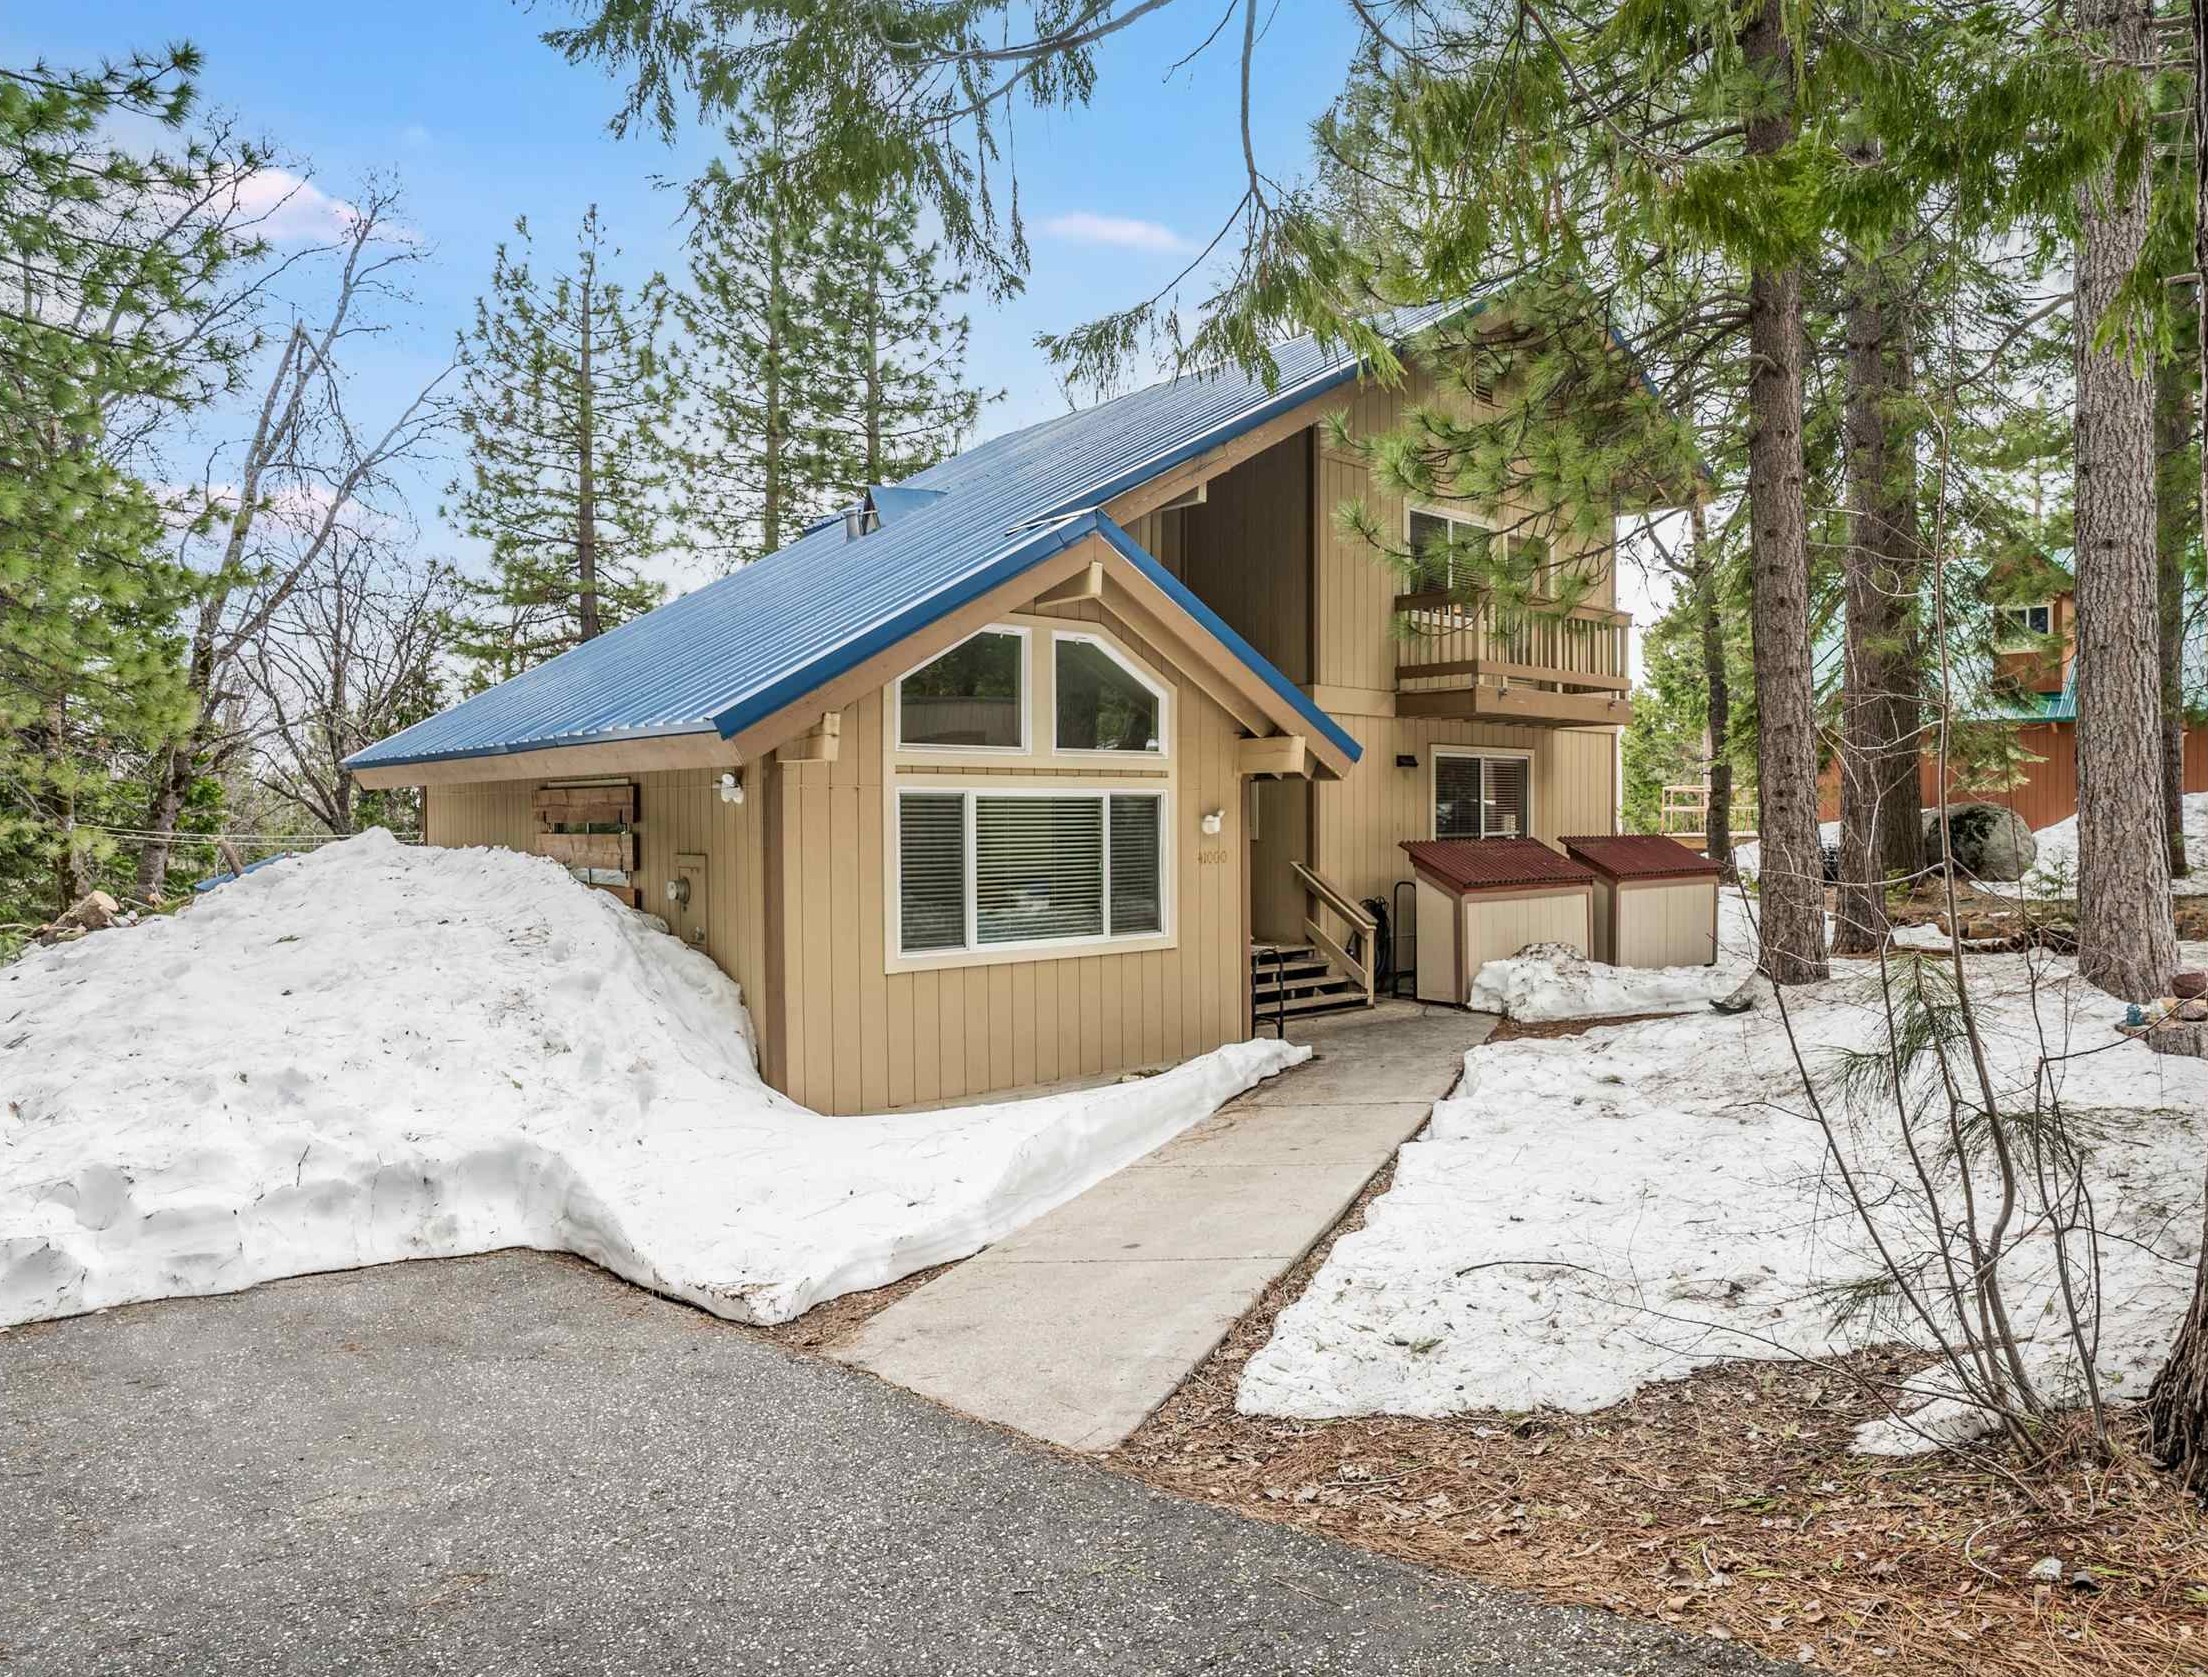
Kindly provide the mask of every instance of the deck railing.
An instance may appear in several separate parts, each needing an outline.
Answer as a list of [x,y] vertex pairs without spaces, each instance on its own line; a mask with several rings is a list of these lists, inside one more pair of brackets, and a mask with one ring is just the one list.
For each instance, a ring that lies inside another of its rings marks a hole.
[[1530,609],[1505,615],[1488,598],[1463,599],[1443,591],[1398,595],[1397,673],[1399,685],[1444,686],[1535,684],[1566,691],[1623,692],[1630,686],[1628,656],[1630,613],[1583,605],[1559,612]]
[[[1305,892],[1304,935],[1362,989],[1364,1005],[1372,1006],[1375,998],[1376,919],[1352,897],[1301,862],[1291,862],[1292,873]],[[1331,913],[1351,934],[1346,940],[1336,940],[1322,923],[1322,916]],[[1359,954],[1353,957],[1348,945],[1354,944]]]

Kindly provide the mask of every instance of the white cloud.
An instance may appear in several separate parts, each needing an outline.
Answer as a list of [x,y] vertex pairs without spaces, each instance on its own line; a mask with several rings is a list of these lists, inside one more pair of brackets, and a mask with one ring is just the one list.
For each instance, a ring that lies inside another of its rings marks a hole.
[[432,143],[433,137],[431,130],[421,123],[409,123],[401,128],[398,138],[404,147],[414,150],[425,149]]
[[232,187],[238,208],[255,223],[260,234],[274,243],[317,243],[343,237],[358,219],[358,210],[349,202],[327,194],[299,174],[271,165],[239,177]]
[[1154,253],[1179,254],[1192,252],[1195,247],[1172,229],[1153,221],[1078,211],[1051,217],[1042,226],[1047,235],[1065,240]]

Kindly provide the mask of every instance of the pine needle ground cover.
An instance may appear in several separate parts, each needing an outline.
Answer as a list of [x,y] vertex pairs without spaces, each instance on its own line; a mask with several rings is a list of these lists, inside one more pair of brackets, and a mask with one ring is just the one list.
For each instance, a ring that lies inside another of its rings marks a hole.
[[[1271,1338],[1274,1322],[1392,1179],[1383,1173],[1320,1247],[1280,1280],[1190,1380],[1109,1460],[1118,1469],[1159,1487],[1395,1556],[1575,1603],[1607,1607],[1831,1671],[2187,1677],[2208,1670],[2208,1519],[2137,1454],[2134,1429],[2120,1429],[2113,1463],[2022,1480],[1996,1465],[1956,1458],[1874,1459],[1849,1454],[1851,1435],[1878,1412],[1863,1383],[1914,1369],[1907,1355],[1869,1350],[1831,1368],[1775,1362],[1721,1364],[1594,1414],[1306,1421],[1240,1415],[1234,1401],[1244,1364]],[[2036,1582],[2031,1571],[2050,1555],[2062,1562],[2062,1583]]]

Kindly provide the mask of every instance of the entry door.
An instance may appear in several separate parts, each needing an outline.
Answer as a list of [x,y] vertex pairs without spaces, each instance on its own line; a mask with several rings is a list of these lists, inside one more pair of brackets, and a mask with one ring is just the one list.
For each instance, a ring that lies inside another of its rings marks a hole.
[[1293,944],[1303,942],[1304,892],[1291,873],[1293,862],[1308,862],[1307,847],[1310,782],[1301,776],[1276,779],[1256,779],[1247,783],[1253,836],[1250,851],[1251,937],[1258,942]]

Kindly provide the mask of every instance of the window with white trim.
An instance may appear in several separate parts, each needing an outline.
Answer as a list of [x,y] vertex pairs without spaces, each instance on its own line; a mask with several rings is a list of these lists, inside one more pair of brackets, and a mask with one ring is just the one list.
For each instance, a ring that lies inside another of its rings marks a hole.
[[895,696],[898,746],[907,749],[1023,751],[1027,748],[1027,634],[1013,627],[985,629],[900,679]]
[[2034,638],[2044,638],[2052,633],[2052,603],[2038,603],[1997,608],[1997,619],[2003,643],[2029,645]]
[[1474,839],[1530,836],[1530,760],[1522,756],[1436,751],[1433,756],[1433,830],[1438,839]]
[[1058,751],[1163,755],[1166,711],[1165,693],[1100,637],[1070,632],[1053,634],[1054,738]]
[[1160,936],[1166,930],[1164,793],[1113,789],[1094,792],[898,791],[898,917],[900,954],[911,956]]

